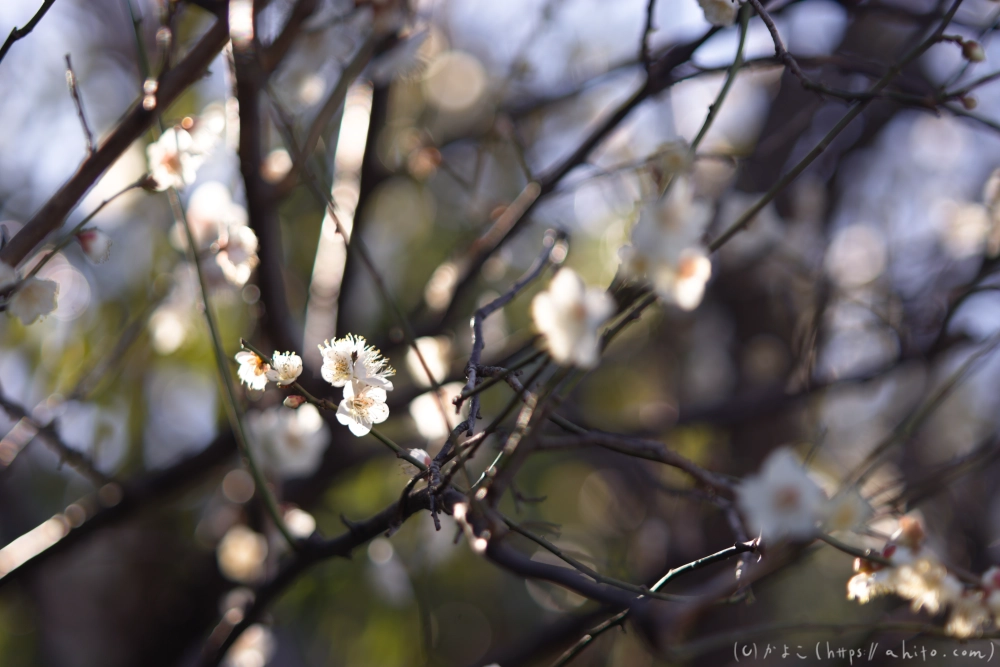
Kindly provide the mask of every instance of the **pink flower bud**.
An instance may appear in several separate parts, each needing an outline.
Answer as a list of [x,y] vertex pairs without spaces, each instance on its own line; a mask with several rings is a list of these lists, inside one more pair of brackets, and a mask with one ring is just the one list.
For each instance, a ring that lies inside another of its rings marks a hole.
[[284,399],[283,404],[286,407],[295,409],[302,405],[306,400],[303,396],[297,395],[290,395]]
[[432,461],[430,456],[425,450],[421,449],[411,449],[409,452],[410,457],[420,462],[429,467]]
[[82,230],[77,234],[76,238],[88,258],[95,263],[102,263],[107,260],[110,256],[112,241],[109,235],[99,229],[93,228]]

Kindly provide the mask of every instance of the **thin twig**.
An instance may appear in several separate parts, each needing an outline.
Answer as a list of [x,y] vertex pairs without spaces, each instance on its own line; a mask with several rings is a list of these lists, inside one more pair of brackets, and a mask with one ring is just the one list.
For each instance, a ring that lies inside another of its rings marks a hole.
[[45,0],[41,6],[25,26],[21,28],[16,27],[12,29],[2,46],[0,46],[0,60],[1,62],[14,43],[30,34],[56,0]]
[[87,143],[88,157],[93,156],[97,149],[93,134],[88,124],[84,110],[82,99],[79,92],[77,78],[72,66],[70,54],[66,53],[65,58],[67,70],[66,75],[67,84],[72,98],[84,133],[86,137]]

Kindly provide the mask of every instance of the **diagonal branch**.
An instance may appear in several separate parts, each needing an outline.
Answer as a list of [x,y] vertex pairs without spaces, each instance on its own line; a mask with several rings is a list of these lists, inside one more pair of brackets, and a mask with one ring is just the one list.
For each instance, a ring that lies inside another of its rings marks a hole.
[[21,28],[14,27],[11,32],[0,49],[0,60],[1,62],[14,43],[30,34],[56,0],[44,0],[42,5],[35,14],[25,26]]
[[156,107],[148,110],[143,107],[141,94],[119,125],[104,141],[95,152],[80,165],[76,172],[34,215],[0,252],[0,260],[12,266],[20,264],[47,235],[58,228],[83,197],[104,173],[155,121],[159,111],[168,107],[193,83],[199,79],[211,62],[229,40],[228,21],[218,19],[180,63],[161,77],[156,93]]

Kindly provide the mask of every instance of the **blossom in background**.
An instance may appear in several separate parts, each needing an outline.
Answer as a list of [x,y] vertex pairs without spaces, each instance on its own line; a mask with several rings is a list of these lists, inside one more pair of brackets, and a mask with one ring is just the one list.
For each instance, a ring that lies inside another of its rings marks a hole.
[[38,318],[48,314],[56,309],[59,286],[55,281],[33,277],[29,277],[22,281],[8,301],[8,312],[17,317],[26,325],[34,323]]
[[[423,387],[428,387],[432,385],[432,381],[428,378],[427,371],[428,369],[437,383],[443,382],[448,374],[452,346],[449,338],[445,336],[421,337],[415,340],[416,350],[411,345],[406,356],[407,367],[415,383]],[[421,356],[428,367],[426,371],[421,361]]]
[[441,386],[436,395],[433,390],[422,394],[413,399],[409,406],[409,412],[420,435],[430,441],[446,438],[455,427],[468,416],[469,401],[465,401],[460,412],[456,413],[453,402],[461,393],[465,386],[462,382],[453,382]]
[[89,260],[98,264],[108,260],[110,256],[112,244],[112,240],[108,234],[99,229],[92,228],[83,230],[76,235],[76,239],[80,244],[83,251]]
[[672,178],[667,196],[642,203],[638,220],[633,228],[631,245],[623,248],[621,254],[626,272],[636,277],[645,277],[651,281],[659,296],[667,303],[673,303],[686,310],[692,310],[701,302],[706,284],[711,275],[711,265],[701,239],[711,217],[711,209],[707,203],[694,199],[691,184],[686,176],[677,175]]
[[733,25],[736,19],[740,4],[735,0],[698,0],[699,4],[704,12],[705,18],[710,24],[722,27]]
[[686,141],[680,139],[662,144],[657,148],[656,152],[649,156],[647,163],[656,186],[661,191],[671,177],[690,171],[693,163],[693,158],[690,147]]
[[252,445],[266,468],[284,478],[301,477],[312,474],[318,467],[330,439],[330,433],[318,409],[313,404],[306,404],[297,409],[276,406],[262,411],[248,413],[247,423],[252,436]]
[[385,402],[387,395],[385,389],[358,381],[352,381],[344,384],[344,394],[336,415],[338,420],[342,424],[347,425],[353,434],[360,437],[367,434],[371,431],[373,424],[384,422],[388,418],[389,410]]
[[157,190],[164,191],[172,187],[179,189],[195,181],[196,173],[202,162],[203,157],[193,152],[193,143],[191,135],[185,130],[180,128],[170,128],[163,132],[159,140],[146,147],[151,177],[155,180]]
[[250,388],[254,390],[264,390],[268,381],[268,373],[271,369],[269,365],[265,362],[255,353],[243,350],[235,355],[235,359],[240,365],[237,373],[240,380]]
[[268,664],[276,651],[276,643],[272,631],[264,625],[258,624],[252,624],[233,642],[221,667],[261,667]]
[[226,578],[239,583],[254,583],[263,579],[265,570],[264,566],[268,551],[267,541],[264,536],[243,525],[235,525],[227,531],[217,547],[216,552],[219,569]]
[[242,286],[248,281],[253,270],[259,262],[257,254],[258,240],[254,231],[246,225],[233,224],[228,226],[219,236],[218,245],[219,250],[216,256],[216,261],[226,279],[235,286]]
[[265,372],[267,379],[274,382],[280,386],[288,385],[296,381],[303,369],[303,364],[301,359],[297,354],[290,352],[281,353],[275,352],[272,357],[269,369]]
[[555,361],[564,365],[573,365],[583,368],[593,368],[597,363],[599,355],[598,327],[615,312],[615,300],[602,288],[588,288],[576,272],[568,268],[561,268],[553,278],[547,290],[536,295],[530,307],[535,328],[546,337],[549,351]]
[[369,346],[363,337],[349,334],[345,337],[332,341],[325,341],[319,347],[323,360],[321,374],[324,380],[336,387],[346,386],[353,382],[376,387],[389,391],[393,389],[392,382],[386,379],[396,372],[387,362],[376,348]]
[[827,500],[825,494],[808,475],[795,454],[789,448],[783,447],[771,453],[758,474],[747,476],[737,487],[737,502],[752,529],[759,532],[765,540],[798,539],[809,539],[815,534],[817,523],[824,514]]
[[871,517],[873,512],[871,507],[855,488],[850,488],[834,496],[827,505],[823,525],[824,529],[828,531],[851,530],[861,525]]

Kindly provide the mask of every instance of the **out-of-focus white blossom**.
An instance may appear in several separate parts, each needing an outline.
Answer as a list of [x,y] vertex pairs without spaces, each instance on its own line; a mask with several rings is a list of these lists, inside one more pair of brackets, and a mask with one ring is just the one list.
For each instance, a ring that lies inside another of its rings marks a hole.
[[112,244],[112,240],[108,234],[99,229],[93,228],[83,230],[76,235],[76,239],[80,244],[83,251],[90,261],[97,263],[102,263],[108,260],[110,256]]
[[247,422],[252,435],[252,445],[259,454],[264,466],[284,478],[303,477],[316,471],[331,437],[318,409],[313,404],[306,404],[295,410],[278,405],[259,412],[250,412],[247,417]]
[[292,508],[285,512],[283,516],[283,520],[290,533],[295,537],[305,539],[312,535],[316,529],[316,520],[311,514],[299,508]]
[[672,176],[685,173],[691,170],[693,162],[690,147],[686,141],[682,139],[661,144],[647,160],[647,164],[651,170],[654,182],[658,188],[662,188]]
[[239,352],[235,355],[235,359],[240,365],[237,372],[239,379],[251,389],[256,390],[264,390],[268,381],[268,373],[271,367],[259,357],[256,353],[244,350]]
[[[435,381],[439,383],[444,381],[447,376],[450,364],[451,344],[450,339],[444,336],[436,337],[422,337],[415,340],[417,351],[410,347],[406,357],[407,366],[411,376],[416,384],[427,388],[432,384],[423,365],[420,360],[421,355]],[[416,355],[419,349],[420,356]]]
[[733,25],[736,19],[740,4],[735,0],[698,0],[708,22],[713,25],[723,27]]
[[276,649],[276,643],[271,630],[262,624],[253,624],[240,634],[228,651],[222,665],[226,667],[265,667],[273,656]]
[[394,369],[390,366],[377,349],[368,345],[363,337],[349,334],[343,338],[325,342],[319,347],[323,360],[321,374],[324,380],[336,387],[349,385],[351,381],[380,388],[390,392],[393,388],[392,382],[386,379],[395,373]]
[[165,131],[157,141],[147,146],[147,155],[151,176],[156,182],[156,190],[164,191],[172,187],[179,189],[195,181],[197,171],[203,160],[202,156],[193,152],[193,143],[191,135],[185,130],[180,128],[170,128]]
[[388,418],[389,409],[385,402],[387,394],[384,388],[357,381],[353,381],[344,384],[344,394],[336,415],[338,420],[342,424],[347,425],[352,433],[357,436],[364,436],[370,432],[374,424],[383,422]]
[[945,630],[949,635],[960,638],[969,638],[981,634],[985,628],[993,622],[990,612],[984,602],[984,594],[980,591],[965,591],[954,600],[952,604]]
[[38,318],[48,314],[56,309],[59,286],[55,281],[31,277],[22,281],[8,301],[8,311],[21,320],[23,324],[29,325],[35,322]]
[[224,576],[233,581],[240,583],[254,583],[259,581],[263,578],[265,571],[265,561],[268,551],[267,541],[264,536],[243,525],[236,525],[229,529],[220,542],[216,550],[217,560],[220,570]]
[[454,428],[467,417],[469,401],[463,402],[463,409],[457,415],[453,405],[453,400],[460,395],[465,385],[457,381],[440,387],[437,395],[432,391],[419,395],[410,402],[409,411],[419,433],[428,440],[433,441],[447,437]]
[[216,260],[224,275],[229,282],[237,286],[242,286],[248,281],[253,270],[257,265],[259,260],[257,255],[258,241],[256,234],[250,227],[243,225],[230,225],[220,237],[218,243],[219,249]]
[[706,284],[711,275],[711,263],[700,240],[711,217],[711,209],[707,203],[695,200],[689,180],[684,175],[676,175],[672,180],[666,197],[645,202],[640,209],[639,217],[632,231],[631,245],[622,248],[621,254],[626,272],[636,277],[645,277],[651,281],[659,296],[667,303],[673,303],[686,310],[692,310],[701,302]]
[[547,290],[536,295],[532,302],[531,311],[535,326],[546,338],[549,351],[555,361],[564,365],[573,365],[583,368],[592,368],[597,365],[599,354],[598,328],[615,312],[615,300],[601,288],[588,288],[576,272],[568,268],[562,268],[555,275]]
[[868,503],[855,489],[851,488],[834,496],[827,505],[825,512],[824,529],[829,531],[850,530],[860,526],[872,516],[872,508]]
[[766,540],[795,539],[806,539],[815,535],[817,523],[824,514],[827,500],[825,494],[809,476],[796,456],[790,449],[783,447],[771,453],[758,474],[747,476],[737,487],[737,502],[753,530],[759,531]]
[[280,386],[288,385],[296,381],[302,372],[303,368],[302,360],[297,354],[290,352],[281,353],[275,352],[272,357],[270,367],[266,372],[267,379],[274,382]]

